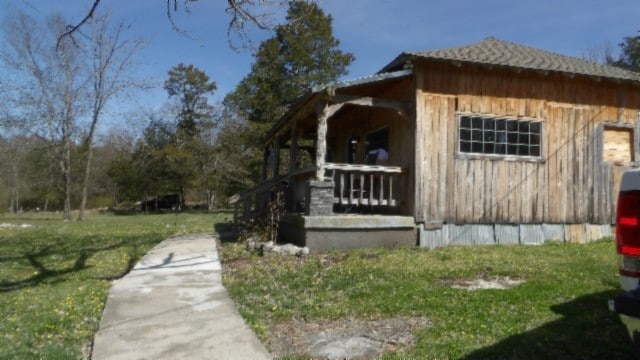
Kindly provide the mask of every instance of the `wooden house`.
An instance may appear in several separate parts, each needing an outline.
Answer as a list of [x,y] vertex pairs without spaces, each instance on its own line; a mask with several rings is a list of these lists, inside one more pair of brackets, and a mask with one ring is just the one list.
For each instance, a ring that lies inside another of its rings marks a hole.
[[335,83],[311,89],[271,128],[265,144],[264,183],[241,196],[238,216],[249,217],[269,209],[268,203],[277,197],[284,203],[286,213],[280,218],[279,235],[281,240],[309,246],[311,250],[386,245],[417,245],[430,248],[450,244],[538,243],[552,239],[570,242],[585,242],[611,235],[618,183],[623,169],[636,165],[639,154],[640,76],[635,73],[496,39],[490,38],[470,45],[439,50],[403,53],[371,77]]

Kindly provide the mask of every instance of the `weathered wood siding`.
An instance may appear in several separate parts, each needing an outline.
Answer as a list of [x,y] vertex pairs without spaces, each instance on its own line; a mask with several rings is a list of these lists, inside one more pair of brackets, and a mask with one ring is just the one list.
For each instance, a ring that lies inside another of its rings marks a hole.
[[[615,196],[621,173],[631,163],[607,161],[603,149],[603,135],[605,126],[626,126],[638,135],[637,125],[640,106],[640,87],[580,77],[470,66],[459,66],[427,62],[416,64],[416,195],[415,214],[417,222],[479,223],[582,223],[607,224],[611,222],[615,206]],[[457,117],[461,114],[475,114],[541,121],[543,125],[542,158],[538,161],[517,159],[497,159],[458,153],[458,130]],[[633,158],[638,159],[638,145],[633,143]]]

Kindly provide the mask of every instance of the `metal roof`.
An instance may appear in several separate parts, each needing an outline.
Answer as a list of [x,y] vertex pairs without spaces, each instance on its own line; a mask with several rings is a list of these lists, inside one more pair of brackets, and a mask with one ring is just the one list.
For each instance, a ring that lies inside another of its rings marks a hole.
[[406,52],[402,54],[380,71],[385,72],[402,66],[408,61],[416,59],[423,59],[506,67],[511,68],[564,73],[636,82],[640,82],[640,74],[613,66],[604,65],[578,58],[555,53],[498,39],[493,37],[489,37],[483,41],[464,46],[436,50],[413,52]]
[[329,88],[333,89],[337,89],[349,87],[359,85],[363,85],[376,82],[393,79],[405,76],[411,75],[414,71],[410,69],[397,71],[389,72],[381,72],[372,75],[348,80],[338,81],[313,87],[311,90],[312,93],[316,93],[321,92]]

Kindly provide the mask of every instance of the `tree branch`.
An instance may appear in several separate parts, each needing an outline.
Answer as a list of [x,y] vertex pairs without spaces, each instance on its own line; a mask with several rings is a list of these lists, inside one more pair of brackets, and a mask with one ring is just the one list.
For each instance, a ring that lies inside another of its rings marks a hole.
[[93,18],[94,13],[99,4],[101,0],[94,0],[94,3],[91,8],[87,15],[77,24],[72,26],[67,26],[68,30],[58,37],[56,47],[56,51],[57,51],[61,42],[63,38],[67,36],[71,36],[75,32],[91,18]]

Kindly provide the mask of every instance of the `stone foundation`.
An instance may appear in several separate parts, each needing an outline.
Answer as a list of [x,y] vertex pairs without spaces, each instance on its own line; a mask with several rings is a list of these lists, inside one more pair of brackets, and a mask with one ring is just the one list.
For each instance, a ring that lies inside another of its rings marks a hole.
[[309,181],[306,190],[305,202],[306,216],[328,216],[333,214],[334,186],[334,182],[322,181]]
[[293,243],[300,246],[307,246],[311,252],[333,249],[339,249],[406,246],[417,246],[416,230],[413,217],[401,216],[369,215],[304,216],[297,214],[286,214],[281,217],[279,227],[279,241]]

